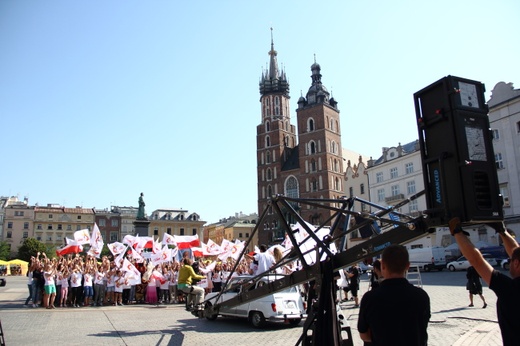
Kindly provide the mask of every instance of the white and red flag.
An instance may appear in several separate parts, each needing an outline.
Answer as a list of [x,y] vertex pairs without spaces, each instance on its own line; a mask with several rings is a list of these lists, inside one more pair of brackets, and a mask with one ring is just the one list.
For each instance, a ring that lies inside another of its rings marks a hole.
[[99,229],[96,223],[95,222],[93,229],[90,241],[90,250],[89,248],[88,254],[97,258],[100,258],[100,255],[104,245],[103,239]]
[[154,240],[152,237],[146,236],[144,237],[139,237],[135,243],[134,242],[133,246],[139,254],[140,253],[146,248],[153,248],[153,244]]
[[237,239],[233,245],[231,246],[230,253],[230,257],[234,258],[232,259],[238,260],[239,257],[241,253],[244,248],[245,242],[241,241]]
[[173,235],[174,239],[178,249],[186,249],[194,247],[200,247],[200,241],[198,235],[190,236],[181,236]]
[[131,258],[137,262],[138,263],[142,263],[144,262],[144,258],[132,247],[130,247],[130,253]]
[[226,239],[223,239],[220,246],[221,248],[222,253],[228,252],[233,244],[233,243]]
[[171,235],[167,233],[164,233],[162,241],[163,246],[164,245],[176,245],[174,236]]
[[130,235],[127,235],[123,238],[122,243],[127,245],[132,246],[137,243],[139,239],[139,235],[134,236]]
[[152,254],[150,257],[151,260],[154,265],[157,265],[162,263],[166,263],[172,261],[172,254],[171,249],[170,249],[165,245],[164,247],[157,252]]
[[56,249],[56,252],[57,256],[63,256],[69,254],[73,254],[81,252],[83,249],[82,245],[72,240],[68,239],[67,240],[67,245],[63,246],[62,248]]
[[152,247],[152,251],[154,254],[160,252],[162,247],[161,244],[158,240],[159,240],[158,238],[156,242],[156,240],[153,240]]
[[77,243],[81,245],[90,244],[90,239],[89,230],[87,229],[83,229],[75,232],[74,233],[74,239]]
[[120,254],[125,251],[127,247],[125,244],[118,242],[115,242],[107,244],[107,246],[113,255],[116,256]]
[[193,257],[202,257],[204,256],[203,252],[203,248],[201,247],[192,247],[191,249]]
[[125,252],[126,250],[126,245],[125,248],[118,256],[114,258],[114,261],[115,265],[119,268],[121,268],[123,264]]
[[129,261],[125,258],[123,261],[123,263],[121,269],[122,271],[129,272],[133,274],[133,276],[139,276],[140,278],[140,273],[134,265]]
[[222,251],[221,247],[213,241],[210,238],[207,243],[207,244],[202,243],[202,247],[203,253],[204,256],[219,255]]

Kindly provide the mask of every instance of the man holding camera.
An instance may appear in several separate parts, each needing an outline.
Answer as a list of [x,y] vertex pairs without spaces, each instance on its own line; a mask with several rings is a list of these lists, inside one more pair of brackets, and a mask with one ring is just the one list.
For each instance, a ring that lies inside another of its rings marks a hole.
[[494,291],[497,296],[497,312],[498,320],[502,335],[503,343],[505,346],[514,345],[520,345],[520,318],[517,316],[520,311],[520,248],[516,240],[507,231],[503,222],[495,223],[489,223],[488,225],[495,229],[500,236],[506,251],[510,259],[510,271],[511,277],[507,276],[496,270],[485,260],[480,252],[469,239],[469,234],[462,229],[459,218],[454,218],[449,221],[450,233],[454,236],[461,252],[475,269],[481,277],[488,285],[490,289]]

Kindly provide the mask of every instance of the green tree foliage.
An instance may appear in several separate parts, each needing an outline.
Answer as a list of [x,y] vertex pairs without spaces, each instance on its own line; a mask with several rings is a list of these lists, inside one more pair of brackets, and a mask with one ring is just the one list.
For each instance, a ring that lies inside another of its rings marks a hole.
[[34,238],[26,238],[23,243],[18,250],[18,258],[28,262],[30,262],[31,256],[36,256],[38,252],[43,253],[49,251],[46,245],[39,241]]
[[0,260],[9,260],[10,254],[10,249],[8,243],[4,241],[0,242]]

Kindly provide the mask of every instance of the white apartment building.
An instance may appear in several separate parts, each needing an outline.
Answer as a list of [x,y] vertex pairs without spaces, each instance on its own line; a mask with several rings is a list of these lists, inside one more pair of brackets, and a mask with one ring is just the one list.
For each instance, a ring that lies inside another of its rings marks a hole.
[[520,167],[520,89],[514,89],[512,83],[498,82],[493,89],[490,100],[488,101],[490,126],[492,131],[494,152],[500,190],[504,200],[504,220],[508,228],[512,230],[516,235],[520,234],[520,181],[519,177]]
[[[381,206],[386,207],[395,205],[425,189],[422,171],[421,157],[418,140],[404,145],[399,144],[397,147],[384,147],[382,155],[378,160],[369,160],[368,165],[368,175],[370,196],[370,200],[374,203]],[[414,217],[418,216],[422,210],[426,209],[426,200],[423,196],[407,204],[396,211],[410,215]],[[378,211],[373,209],[374,212]]]

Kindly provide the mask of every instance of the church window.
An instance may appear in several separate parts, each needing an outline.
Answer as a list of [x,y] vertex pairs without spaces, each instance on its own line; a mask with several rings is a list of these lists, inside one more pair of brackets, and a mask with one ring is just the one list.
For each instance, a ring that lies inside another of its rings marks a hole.
[[341,191],[341,183],[339,178],[335,178],[334,182],[334,186],[335,190],[339,191],[340,189]]
[[314,121],[311,117],[309,120],[308,118],[308,125],[307,123],[308,132],[310,132],[314,131]]
[[267,136],[265,138],[265,146],[268,147],[271,145],[270,142],[270,138],[271,137]]
[[285,183],[285,195],[290,198],[298,198],[299,196],[298,183],[297,179],[293,176],[289,176],[291,177],[288,177]]
[[318,189],[318,184],[316,179],[314,177],[311,182],[311,190],[312,192],[316,192]]
[[316,145],[314,141],[311,141],[309,144],[309,150],[310,154],[315,154],[316,152]]
[[271,156],[269,151],[267,151],[266,154],[266,163],[269,163],[267,164],[271,163]]
[[330,149],[331,153],[337,154],[337,146],[335,141],[331,141],[331,145]]
[[270,123],[268,120],[265,124],[265,131],[268,132],[270,131]]

